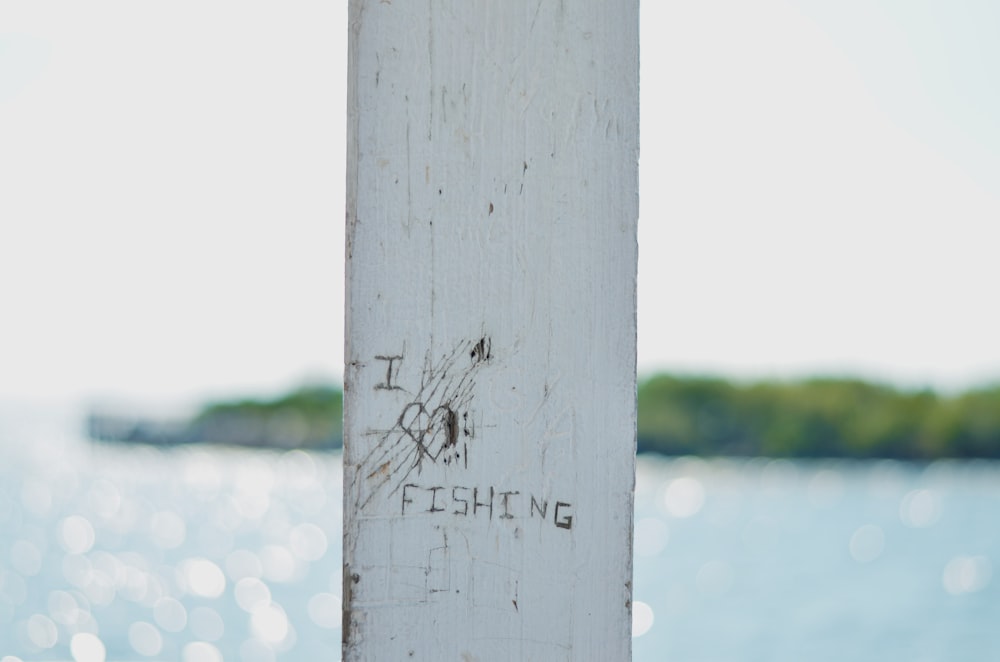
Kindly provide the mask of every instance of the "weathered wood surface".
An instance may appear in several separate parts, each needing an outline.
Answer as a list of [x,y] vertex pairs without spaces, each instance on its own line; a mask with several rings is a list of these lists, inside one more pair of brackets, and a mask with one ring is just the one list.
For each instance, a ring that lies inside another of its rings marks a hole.
[[638,129],[638,3],[597,0],[380,0],[351,0],[349,50],[345,504],[344,651],[346,660],[622,660],[630,657],[631,565],[635,414],[635,307]]

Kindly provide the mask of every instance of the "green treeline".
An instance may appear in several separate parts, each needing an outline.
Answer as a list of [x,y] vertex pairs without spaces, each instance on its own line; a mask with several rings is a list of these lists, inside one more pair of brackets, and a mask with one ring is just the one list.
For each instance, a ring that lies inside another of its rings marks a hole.
[[[676,455],[729,455],[812,458],[827,457],[921,459],[954,458],[1000,458],[1000,385],[948,396],[928,391],[908,391],[855,379],[814,379],[784,382],[735,383],[721,378],[657,375],[638,384],[638,451]],[[308,386],[272,400],[244,400],[208,405],[191,424],[196,438],[218,442],[265,446],[336,448],[342,444],[342,390],[334,386]]]
[[642,382],[638,390],[638,451],[669,454],[765,456],[810,458],[817,457],[886,458],[906,459],[965,458],[1000,458],[1000,385],[952,396],[942,396],[930,391],[911,392],[855,379],[812,379],[800,381],[735,384],[724,379],[659,375]]
[[201,440],[242,445],[306,448],[339,448],[342,444],[342,390],[330,385],[312,385],[302,387],[288,394],[269,400],[248,399],[210,404],[204,407],[190,424],[192,437]]

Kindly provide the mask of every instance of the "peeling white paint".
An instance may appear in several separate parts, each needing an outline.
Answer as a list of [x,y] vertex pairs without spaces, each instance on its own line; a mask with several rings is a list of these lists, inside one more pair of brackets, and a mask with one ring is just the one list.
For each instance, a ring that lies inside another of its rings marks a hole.
[[635,414],[635,298],[638,136],[638,2],[540,0],[391,2],[351,0],[349,72],[344,622],[345,660],[622,660],[630,656],[631,557]]

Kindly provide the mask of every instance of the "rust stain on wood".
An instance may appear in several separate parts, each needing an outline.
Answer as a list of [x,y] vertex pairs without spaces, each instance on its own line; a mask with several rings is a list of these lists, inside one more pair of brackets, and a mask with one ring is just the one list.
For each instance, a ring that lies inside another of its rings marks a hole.
[[371,479],[378,475],[383,476],[388,475],[391,464],[391,461],[386,461],[374,471],[369,474],[367,478]]

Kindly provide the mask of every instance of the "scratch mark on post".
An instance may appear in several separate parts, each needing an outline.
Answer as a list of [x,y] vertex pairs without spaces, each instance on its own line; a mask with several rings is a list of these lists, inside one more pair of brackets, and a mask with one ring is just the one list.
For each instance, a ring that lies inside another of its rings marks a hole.
[[[450,557],[447,532],[442,532],[443,542],[441,546],[431,548],[428,552],[425,573],[426,581],[425,590],[430,593],[450,592],[450,578],[449,565]],[[439,558],[441,562],[435,565],[435,558]]]
[[[428,70],[433,73],[435,70],[435,37],[434,14],[434,6],[432,3],[428,15],[428,42],[427,46],[428,52]],[[432,85],[430,92],[430,98],[428,106],[429,110],[428,115],[427,138],[428,142],[433,141],[434,109],[434,90]]]
[[474,364],[482,361],[487,361],[492,358],[491,349],[491,339],[487,337],[483,337],[478,341],[469,354]]
[[544,0],[539,0],[538,4],[535,10],[531,23],[529,27],[529,35],[534,31],[536,22],[537,22],[541,8],[544,3]]
[[356,633],[353,628],[353,599],[354,585],[360,581],[360,575],[357,573],[350,573],[350,567],[346,562],[343,566],[343,580],[342,578],[343,592],[342,627],[342,644],[347,645],[351,643],[352,639],[356,638]]
[[407,112],[406,111],[407,121],[405,134],[406,146],[407,198],[407,212],[406,229],[408,234],[412,227],[413,215],[413,206],[412,202],[413,198],[412,187],[413,172],[411,166],[411,145],[410,132],[409,109],[409,96],[404,96]]

